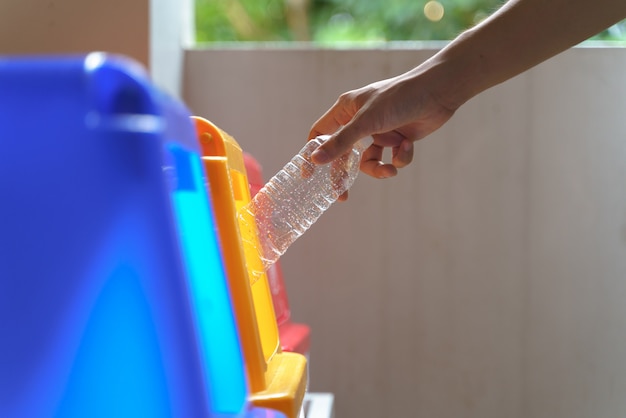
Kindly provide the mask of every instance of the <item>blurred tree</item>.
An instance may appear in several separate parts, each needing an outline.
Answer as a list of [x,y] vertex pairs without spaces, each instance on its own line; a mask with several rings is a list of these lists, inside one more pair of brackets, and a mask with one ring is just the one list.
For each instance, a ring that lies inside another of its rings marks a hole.
[[[196,20],[197,42],[262,41],[312,41],[319,44],[332,44],[338,42],[386,41],[403,40],[450,40],[465,29],[477,23],[502,4],[504,0],[219,0],[196,0]],[[626,20],[598,35],[593,39],[608,40],[626,40]]]

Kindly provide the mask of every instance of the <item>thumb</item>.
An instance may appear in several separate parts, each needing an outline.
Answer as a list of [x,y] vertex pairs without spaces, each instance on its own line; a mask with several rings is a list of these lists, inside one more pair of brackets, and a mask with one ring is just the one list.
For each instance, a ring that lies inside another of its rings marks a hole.
[[371,135],[371,132],[363,128],[360,122],[361,118],[357,113],[354,118],[336,132],[324,143],[315,150],[311,155],[312,161],[316,164],[326,164],[341,156],[353,148],[354,144],[360,139]]

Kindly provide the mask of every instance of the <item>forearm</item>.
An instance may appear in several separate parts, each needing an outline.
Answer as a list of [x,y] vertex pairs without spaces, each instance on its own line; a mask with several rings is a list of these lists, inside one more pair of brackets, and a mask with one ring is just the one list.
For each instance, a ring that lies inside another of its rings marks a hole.
[[437,68],[444,76],[439,78],[444,82],[436,93],[447,107],[454,109],[481,92],[514,76],[575,45],[626,17],[626,0],[527,0],[511,0],[500,9],[480,24],[462,34],[425,64],[427,68]]

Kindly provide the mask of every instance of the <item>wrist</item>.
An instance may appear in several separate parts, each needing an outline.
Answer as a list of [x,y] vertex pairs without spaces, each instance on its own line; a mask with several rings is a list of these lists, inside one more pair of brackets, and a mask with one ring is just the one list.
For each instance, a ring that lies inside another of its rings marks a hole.
[[462,34],[426,62],[428,72],[432,74],[433,84],[433,96],[444,106],[453,111],[489,87],[485,82],[485,77],[488,72],[487,61],[479,48],[474,47],[475,42],[473,33],[470,29]]

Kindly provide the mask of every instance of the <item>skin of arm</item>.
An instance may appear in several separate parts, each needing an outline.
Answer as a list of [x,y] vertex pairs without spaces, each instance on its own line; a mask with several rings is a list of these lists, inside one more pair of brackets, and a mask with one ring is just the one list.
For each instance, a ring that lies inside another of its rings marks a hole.
[[[510,0],[480,24],[464,32],[431,58],[415,68],[403,74],[342,94],[335,103],[311,128],[309,139],[321,134],[333,133],[330,139],[313,153],[312,160],[318,164],[325,164],[344,154],[360,138],[372,136],[375,143],[367,149],[362,157],[361,170],[377,179],[395,176],[398,169],[410,163],[413,157],[413,142],[430,134],[447,122],[461,105],[485,90],[517,75],[575,45],[626,17],[626,0]],[[392,161],[386,165],[382,160],[384,147],[392,147]]]

